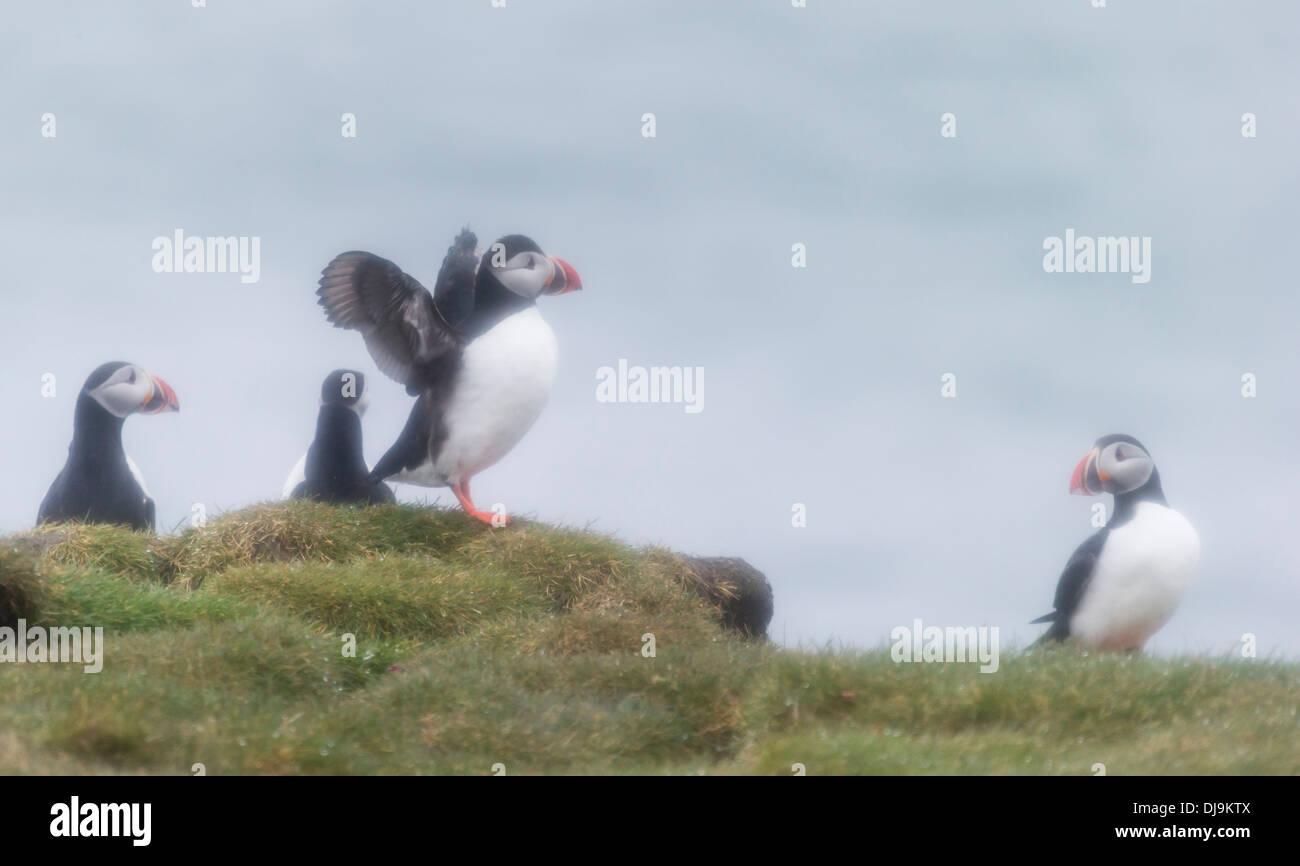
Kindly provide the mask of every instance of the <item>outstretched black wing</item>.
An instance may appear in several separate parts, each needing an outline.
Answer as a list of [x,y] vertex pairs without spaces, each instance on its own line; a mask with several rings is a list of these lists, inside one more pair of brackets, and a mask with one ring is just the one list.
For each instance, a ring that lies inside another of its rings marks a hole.
[[1055,595],[1053,612],[1033,620],[1031,624],[1051,622],[1051,627],[1043,636],[1043,640],[1063,640],[1069,636],[1069,623],[1077,609],[1084,592],[1094,572],[1096,563],[1109,531],[1104,527],[1084,541],[1071,556],[1059,580]]
[[479,261],[476,250],[477,238],[468,228],[464,228],[457,236],[450,247],[439,271],[435,285],[434,298],[436,310],[451,327],[459,329],[475,308],[475,283]]
[[403,272],[392,262],[367,252],[349,251],[336,256],[322,272],[317,295],[329,321],[336,326],[360,331],[372,357],[381,371],[406,386],[408,393],[415,395],[425,390],[429,368],[445,355],[457,353],[462,342],[459,333],[439,313],[429,292],[416,280]]

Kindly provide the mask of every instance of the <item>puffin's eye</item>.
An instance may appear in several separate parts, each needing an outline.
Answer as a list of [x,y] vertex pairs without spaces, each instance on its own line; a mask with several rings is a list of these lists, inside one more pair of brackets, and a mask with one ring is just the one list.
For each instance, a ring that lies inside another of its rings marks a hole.
[[1117,446],[1114,453],[1115,460],[1118,462],[1124,461],[1127,457],[1124,452],[1122,446]]
[[135,384],[136,380],[136,375],[134,370],[130,370],[128,378],[128,384]]
[[531,270],[535,268],[536,264],[536,260],[534,256],[531,255],[527,257],[526,263],[526,267]]

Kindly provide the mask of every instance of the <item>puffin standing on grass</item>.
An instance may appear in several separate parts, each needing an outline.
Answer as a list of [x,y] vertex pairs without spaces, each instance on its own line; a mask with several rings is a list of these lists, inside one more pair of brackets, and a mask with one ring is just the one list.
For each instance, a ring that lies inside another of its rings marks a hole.
[[134,414],[150,415],[180,410],[175,392],[166,382],[134,364],[114,361],[101,365],[88,378],[79,393],[75,409],[73,437],[66,464],[53,482],[39,508],[37,523],[76,521],[101,524],[121,524],[143,532],[156,529],[156,508],[136,465],[125,453],[122,442],[122,427],[127,416]]
[[311,499],[336,504],[383,504],[395,502],[395,496],[387,485],[372,480],[364,458],[361,420],[369,404],[364,375],[359,371],[337,370],[328,375],[322,385],[315,437],[306,453],[290,473],[283,490],[283,499]]
[[1196,531],[1182,514],[1169,507],[1163,493],[1159,474],[1147,450],[1133,436],[1103,435],[1074,469],[1069,492],[1083,495],[1114,494],[1113,514],[1105,526],[1079,546],[1070,559],[1058,583],[1053,612],[1032,622],[1052,624],[1040,641],[1074,640],[1084,646],[1102,650],[1130,651],[1138,649],[1171,618],[1196,570],[1200,547]]
[[418,398],[401,435],[370,473],[376,483],[387,478],[424,487],[449,487],[467,513],[492,526],[508,523],[506,516],[476,508],[468,486],[473,476],[502,459],[532,426],[548,399],[558,369],[555,337],[536,306],[538,296],[562,294],[583,288],[577,272],[569,263],[547,254],[531,239],[520,234],[503,236],[479,257],[476,236],[466,228],[455,238],[438,273],[433,294],[391,262],[368,252],[352,251],[337,255],[322,272],[317,295],[329,321],[336,326],[360,331],[377,366]]

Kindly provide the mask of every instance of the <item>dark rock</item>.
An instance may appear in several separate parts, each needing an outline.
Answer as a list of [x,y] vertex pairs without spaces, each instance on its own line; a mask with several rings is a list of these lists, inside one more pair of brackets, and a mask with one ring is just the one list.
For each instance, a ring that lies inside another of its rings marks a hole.
[[20,619],[32,622],[38,618],[38,612],[43,599],[43,585],[29,556],[22,552],[5,547],[0,549],[0,627],[15,628]]
[[747,636],[761,640],[767,638],[767,629],[774,612],[773,592],[767,578],[743,559],[732,557],[701,557],[683,556],[682,560],[688,571],[698,582],[700,594],[720,607],[724,627],[738,631]]

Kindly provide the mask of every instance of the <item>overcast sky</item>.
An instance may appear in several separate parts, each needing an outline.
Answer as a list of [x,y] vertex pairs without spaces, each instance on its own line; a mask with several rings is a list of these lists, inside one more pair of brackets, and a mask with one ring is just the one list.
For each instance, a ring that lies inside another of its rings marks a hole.
[[[1089,533],[1092,500],[1066,495],[1070,472],[1098,435],[1124,431],[1144,441],[1159,465],[1168,499],[1196,525],[1204,546],[1199,581],[1151,647],[1161,652],[1227,652],[1252,631],[1262,651],[1300,657],[1300,491],[1296,276],[1299,11],[1280,3],[1115,1],[870,3],[780,0],[614,3],[529,0],[401,3],[172,1],[132,4],[42,2],[9,9],[0,39],[0,239],[5,255],[0,403],[5,409],[0,532],[27,528],[66,455],[77,389],[99,362],[129,359],[170,381],[183,404],[180,415],[130,418],[124,436],[157,501],[160,527],[181,526],[196,501],[214,513],[273,498],[312,435],[321,378],[334,367],[358,367],[375,383],[365,442],[372,463],[398,435],[412,400],[377,372],[358,335],[329,327],[312,295],[321,267],[343,249],[370,249],[430,285],[450,238],[468,222],[483,242],[521,231],[578,268],[587,290],[541,302],[561,349],[553,399],[526,440],[474,482],[478,502],[693,553],[744,556],[769,576],[777,593],[772,635],[789,644],[882,646],[894,625],[999,625],[1004,643],[1035,638],[1066,558]],[[1152,238],[1151,282],[1119,274],[1045,273],[1042,242],[1067,231]],[[619,363],[704,368],[703,410],[597,402],[597,369]],[[261,238],[261,276],[154,273],[152,241],[174,233]],[[449,492],[398,486],[403,500],[454,503]],[[791,267],[792,244],[807,244],[807,268]],[[941,397],[943,374],[956,375],[957,398]],[[957,137],[941,136],[941,115],[955,114]],[[1258,397],[1242,397],[1242,374],[1256,376]],[[57,397],[41,396],[43,374],[56,375]],[[791,526],[794,504],[806,505],[807,527]],[[356,137],[341,135],[343,114],[356,115]],[[1257,137],[1242,137],[1245,113],[1256,115]],[[655,114],[656,137],[643,137],[643,114]],[[54,114],[56,137],[42,136],[43,115]]]

